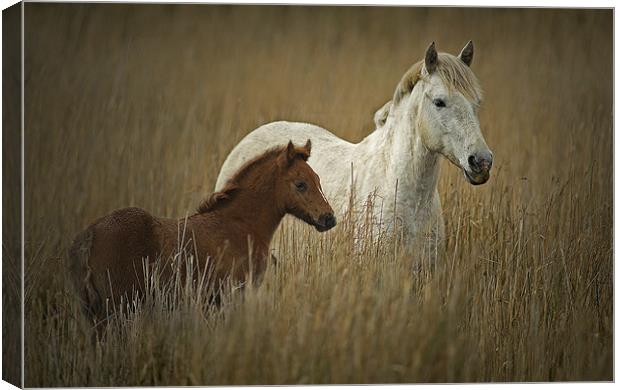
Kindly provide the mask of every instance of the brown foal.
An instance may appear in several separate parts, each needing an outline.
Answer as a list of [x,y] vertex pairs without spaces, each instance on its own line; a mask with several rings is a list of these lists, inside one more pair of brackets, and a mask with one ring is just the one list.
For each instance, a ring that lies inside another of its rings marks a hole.
[[[266,267],[271,239],[282,218],[288,213],[296,216],[322,232],[334,227],[336,222],[333,211],[323,194],[318,176],[307,163],[312,148],[309,140],[304,147],[296,147],[291,142],[286,146],[273,149],[248,162],[240,169],[220,192],[214,193],[200,205],[196,214],[180,220],[155,217],[140,208],[125,208],[98,219],[76,237],[69,251],[71,274],[86,311],[95,322],[104,318],[112,305],[121,302],[121,297],[131,298],[133,293],[143,294],[145,284],[143,262],[154,263],[159,257],[168,264],[181,245],[179,232],[183,231],[190,248],[195,248],[195,256],[201,270],[209,269],[211,283],[220,283],[229,278],[236,283],[244,282],[250,274],[260,276]],[[170,277],[170,272],[164,272],[165,277]]]

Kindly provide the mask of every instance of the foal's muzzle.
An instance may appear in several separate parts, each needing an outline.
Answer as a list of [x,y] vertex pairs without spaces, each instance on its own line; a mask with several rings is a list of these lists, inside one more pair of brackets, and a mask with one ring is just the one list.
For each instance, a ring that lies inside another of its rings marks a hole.
[[493,157],[491,151],[486,151],[479,153],[473,154],[468,157],[468,169],[464,169],[464,173],[469,182],[474,185],[478,185],[483,184],[487,182],[490,176],[490,172],[492,165],[493,161]]
[[336,218],[333,213],[323,213],[319,218],[316,224],[315,223],[315,227],[319,232],[323,232],[328,230],[332,228],[336,225]]

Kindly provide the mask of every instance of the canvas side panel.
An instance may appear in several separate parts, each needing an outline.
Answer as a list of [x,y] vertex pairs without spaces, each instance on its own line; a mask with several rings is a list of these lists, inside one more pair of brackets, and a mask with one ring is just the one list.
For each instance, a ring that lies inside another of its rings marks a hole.
[[21,184],[21,135],[21,111],[22,107],[21,96],[22,75],[21,56],[22,23],[21,2],[2,11],[3,25],[2,60],[3,102],[2,118],[3,124],[2,144],[3,158],[2,178],[3,192],[2,201],[3,205],[2,270],[2,341],[2,379],[21,388],[22,378],[22,309],[21,242],[22,223],[21,216],[22,203]]

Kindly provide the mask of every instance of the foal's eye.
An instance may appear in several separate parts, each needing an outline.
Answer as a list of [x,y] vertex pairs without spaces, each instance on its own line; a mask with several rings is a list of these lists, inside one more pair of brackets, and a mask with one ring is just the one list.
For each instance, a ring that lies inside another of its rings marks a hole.
[[296,187],[298,191],[303,192],[307,189],[307,184],[305,182],[301,181],[297,181],[295,184]]
[[440,107],[445,107],[446,105],[444,100],[437,98],[438,99],[433,99],[433,104],[437,107],[442,108]]

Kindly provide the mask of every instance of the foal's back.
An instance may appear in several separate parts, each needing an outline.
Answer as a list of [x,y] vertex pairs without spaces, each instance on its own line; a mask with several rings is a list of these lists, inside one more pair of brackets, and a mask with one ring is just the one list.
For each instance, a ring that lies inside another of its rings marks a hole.
[[[143,209],[133,207],[117,210],[97,220],[76,237],[69,251],[71,274],[85,309],[94,319],[102,319],[110,311],[121,302],[121,296],[131,300],[133,292],[143,295],[145,288],[144,262],[150,265],[159,260],[160,281],[166,282],[172,274],[171,260],[174,254],[180,250],[179,240],[196,257],[200,272],[208,272],[211,282],[221,281],[230,276],[237,282],[242,281],[249,271],[247,238],[244,234],[230,235],[229,230],[234,229],[237,223],[225,218],[217,212],[194,215],[186,219],[179,220],[155,217]],[[260,273],[264,271],[264,260],[269,243],[255,243],[253,251],[256,255],[253,272]]]

